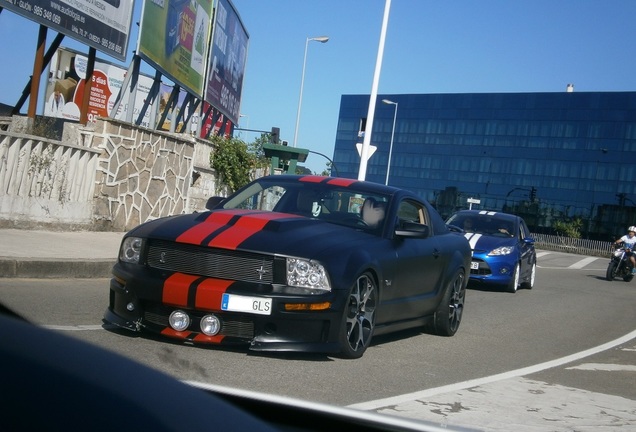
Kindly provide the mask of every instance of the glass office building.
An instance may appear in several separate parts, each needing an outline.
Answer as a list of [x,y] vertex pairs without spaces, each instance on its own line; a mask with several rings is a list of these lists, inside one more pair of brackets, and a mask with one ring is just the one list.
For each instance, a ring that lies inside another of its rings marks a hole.
[[[385,184],[389,169],[388,184],[411,190],[432,203],[444,217],[459,209],[469,208],[505,211],[523,216],[533,231],[550,233],[556,220],[571,221],[578,218],[583,222],[581,231],[584,237],[607,240],[623,234],[628,225],[636,225],[636,92],[565,92],[559,93],[425,94],[380,95],[376,104],[370,145],[377,148],[368,161],[366,180]],[[343,95],[341,101],[333,160],[335,167],[331,175],[352,178],[358,178],[361,160],[355,144],[363,142],[369,101],[369,95]]]

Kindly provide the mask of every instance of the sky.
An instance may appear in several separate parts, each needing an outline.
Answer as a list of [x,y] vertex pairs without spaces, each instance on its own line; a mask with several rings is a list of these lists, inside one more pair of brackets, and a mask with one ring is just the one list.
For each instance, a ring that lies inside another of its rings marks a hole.
[[[524,92],[562,92],[570,82],[577,91],[636,91],[636,0],[392,0],[378,86],[378,95],[445,93]],[[267,131],[279,126],[281,138],[293,145],[305,49],[307,56],[297,146],[333,157],[341,95],[371,94],[386,0],[232,0],[249,34],[250,40],[242,94],[240,127]],[[38,29],[38,25],[5,10],[0,15],[0,57],[4,60],[0,70],[0,102],[14,105],[32,72]],[[311,152],[305,165],[318,174],[326,168],[327,159]],[[61,45],[88,53],[88,48],[67,37]],[[131,60],[138,36],[133,30],[127,60]],[[328,35],[329,41],[323,44],[306,38]],[[256,137],[254,133],[241,132],[241,138],[250,142]],[[98,57],[116,63],[115,59],[98,52]],[[147,65],[142,65],[142,72],[155,74]],[[135,22],[139,15],[141,2],[137,1]],[[53,40],[55,32],[49,32],[49,41]]]

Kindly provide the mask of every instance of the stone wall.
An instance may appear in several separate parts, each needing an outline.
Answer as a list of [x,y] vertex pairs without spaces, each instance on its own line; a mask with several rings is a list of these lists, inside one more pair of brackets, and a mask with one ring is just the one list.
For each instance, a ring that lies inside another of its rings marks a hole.
[[[209,164],[212,143],[184,134],[178,134],[154,130],[111,119],[99,118],[95,123],[87,126],[69,123],[65,124],[62,142],[53,142],[59,147],[74,149],[90,149],[92,154],[98,153],[93,164],[78,165],[74,170],[88,170],[93,172],[88,177],[93,186],[89,192],[89,214],[73,219],[57,210],[47,215],[46,223],[50,225],[68,225],[71,219],[74,226],[84,229],[126,231],[143,222],[165,216],[203,210],[207,200],[211,195],[226,194],[222,186],[217,184],[215,175]],[[6,226],[16,220],[33,220],[34,215],[27,206],[17,206],[23,202],[27,202],[32,192],[20,195],[17,190],[9,188],[0,192],[0,208],[9,205],[21,209],[17,212],[0,214],[0,225]],[[65,208],[71,211],[78,204],[66,199]],[[31,144],[32,148],[41,148],[40,144]],[[50,140],[40,140],[51,144]]]

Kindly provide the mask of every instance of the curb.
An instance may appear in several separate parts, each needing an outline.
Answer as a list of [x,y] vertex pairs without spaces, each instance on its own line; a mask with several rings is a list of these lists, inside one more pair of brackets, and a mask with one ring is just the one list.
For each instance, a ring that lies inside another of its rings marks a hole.
[[24,259],[0,258],[0,278],[39,278],[43,279],[60,278],[108,278],[112,275],[111,270],[117,259],[103,259],[87,260],[69,259],[65,260],[55,259]]

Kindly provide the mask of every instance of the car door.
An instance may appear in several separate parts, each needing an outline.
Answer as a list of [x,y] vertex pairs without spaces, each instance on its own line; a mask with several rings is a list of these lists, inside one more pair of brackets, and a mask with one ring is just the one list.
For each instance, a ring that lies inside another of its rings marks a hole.
[[[393,240],[393,245],[397,260],[397,270],[393,279],[382,295],[383,306],[378,313],[378,322],[388,322],[418,317],[430,313],[435,307],[435,301],[434,297],[440,283],[444,259],[438,240],[432,233],[432,228],[426,238],[396,236]],[[406,222],[416,223],[425,225],[429,224],[428,212],[424,205],[414,200],[406,199],[399,203],[397,216],[395,222],[395,227],[401,227]]]

